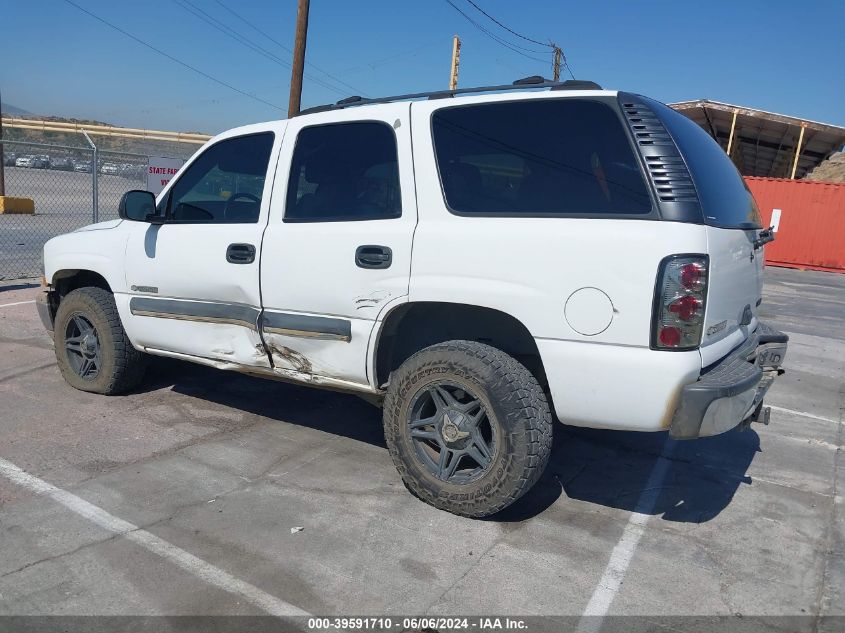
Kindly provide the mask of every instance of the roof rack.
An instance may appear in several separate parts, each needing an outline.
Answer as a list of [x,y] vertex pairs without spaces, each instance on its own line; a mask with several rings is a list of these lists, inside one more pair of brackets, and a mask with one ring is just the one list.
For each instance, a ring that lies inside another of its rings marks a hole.
[[450,98],[457,95],[511,90],[548,88],[552,90],[602,90],[601,86],[595,82],[575,79],[557,82],[546,79],[541,76],[536,75],[516,80],[511,84],[415,93],[375,98],[367,98],[359,96],[351,96],[335,103],[312,107],[301,111],[300,115],[322,112],[363,105],[375,104],[426,98],[430,100],[445,98]]

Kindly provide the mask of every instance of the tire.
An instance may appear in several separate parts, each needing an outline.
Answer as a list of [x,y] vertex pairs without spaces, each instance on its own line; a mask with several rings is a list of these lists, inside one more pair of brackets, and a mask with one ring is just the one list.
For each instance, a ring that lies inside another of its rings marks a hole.
[[515,502],[534,485],[547,465],[552,445],[552,423],[550,409],[543,390],[532,374],[520,363],[500,350],[481,343],[457,340],[439,344],[423,349],[404,362],[391,378],[384,405],[383,417],[386,441],[393,461],[405,484],[416,496],[433,506],[462,516],[479,518],[495,514]]
[[137,386],[142,381],[146,365],[146,356],[134,349],[121,323],[112,293],[97,287],[83,287],[68,293],[59,304],[54,325],[54,345],[59,368],[63,377],[70,385],[79,390],[107,395],[114,395],[126,392]]

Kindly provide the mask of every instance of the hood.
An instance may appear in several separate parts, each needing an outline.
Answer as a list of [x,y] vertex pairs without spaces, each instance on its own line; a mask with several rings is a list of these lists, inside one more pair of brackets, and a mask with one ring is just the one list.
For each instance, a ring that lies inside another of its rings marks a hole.
[[118,219],[110,220],[88,225],[79,228],[72,232],[83,232],[90,231],[105,230],[112,229],[120,225],[124,221],[119,218]]

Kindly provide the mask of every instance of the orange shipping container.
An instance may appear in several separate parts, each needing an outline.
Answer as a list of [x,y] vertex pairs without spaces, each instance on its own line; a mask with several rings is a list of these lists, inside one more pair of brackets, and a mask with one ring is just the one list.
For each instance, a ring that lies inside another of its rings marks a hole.
[[845,183],[832,183],[815,181],[746,177],[746,181],[757,202],[765,227],[772,225],[773,211],[780,208],[780,217],[775,241],[766,246],[766,262],[773,265],[845,272]]

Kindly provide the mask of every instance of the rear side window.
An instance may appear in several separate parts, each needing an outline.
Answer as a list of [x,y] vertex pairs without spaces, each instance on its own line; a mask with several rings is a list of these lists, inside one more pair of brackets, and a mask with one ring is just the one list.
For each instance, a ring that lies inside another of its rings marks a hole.
[[667,130],[673,138],[687,165],[698,195],[706,224],[724,228],[761,228],[761,219],[757,205],[743,178],[730,159],[717,142],[692,120],[664,105],[646,98],[649,105],[659,116]]
[[611,107],[601,102],[568,98],[505,102],[453,107],[437,110],[432,117],[432,130],[438,167],[447,205],[454,212],[461,214],[536,216],[564,214],[611,216],[643,215],[652,212],[651,199],[630,143],[617,115]]
[[302,129],[298,136],[293,157],[286,201],[285,221],[311,222],[372,220],[400,217],[401,203],[396,138],[393,130],[389,125],[379,122],[353,122],[309,127]]

